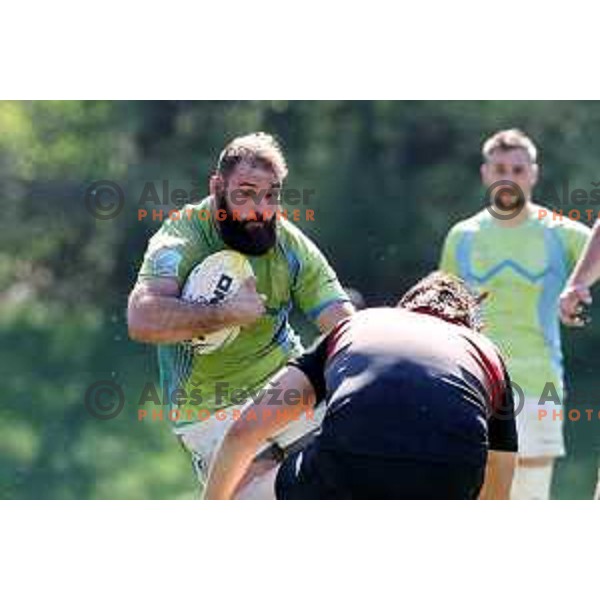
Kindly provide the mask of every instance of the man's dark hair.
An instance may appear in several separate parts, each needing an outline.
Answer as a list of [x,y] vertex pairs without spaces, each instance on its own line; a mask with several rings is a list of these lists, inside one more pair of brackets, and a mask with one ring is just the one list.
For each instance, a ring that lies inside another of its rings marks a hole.
[[464,325],[476,331],[480,331],[483,327],[480,311],[480,305],[487,294],[478,297],[471,292],[463,280],[450,274],[440,271],[435,271],[424,278],[406,292],[397,305],[405,309],[432,315],[453,323]]
[[281,184],[286,177],[288,172],[286,161],[281,147],[274,137],[264,132],[257,132],[236,138],[230,142],[220,154],[217,166],[217,172],[227,179],[238,164],[245,161],[254,166],[270,168]]

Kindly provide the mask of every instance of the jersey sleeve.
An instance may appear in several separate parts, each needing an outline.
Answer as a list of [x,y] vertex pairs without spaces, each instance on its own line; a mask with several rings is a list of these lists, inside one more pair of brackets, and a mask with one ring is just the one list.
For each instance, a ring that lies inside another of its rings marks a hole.
[[488,430],[489,450],[508,452],[518,452],[518,442],[515,415],[513,387],[511,380],[503,360],[499,356],[502,367],[503,375],[503,392],[499,400],[492,409],[492,413],[488,421]]
[[591,229],[586,225],[580,222],[568,219],[564,224],[560,231],[561,231],[563,243],[566,251],[569,270],[572,270],[576,264],[585,246],[591,235]]
[[324,400],[326,396],[325,366],[327,360],[328,336],[323,336],[315,341],[312,346],[301,355],[289,361],[287,366],[292,366],[298,368],[304,373],[311,383],[315,392],[317,404]]
[[190,270],[201,259],[203,247],[200,238],[193,230],[193,224],[189,221],[169,221],[164,222],[160,229],[153,235],[148,244],[138,275],[138,280],[145,280],[157,278],[175,278],[181,287],[184,282]]
[[457,249],[459,233],[457,228],[455,225],[448,233],[444,241],[439,264],[439,270],[458,276],[459,274],[459,267],[457,257]]
[[298,240],[293,251],[296,255],[298,270],[292,286],[292,296],[295,303],[302,312],[312,321],[316,321],[321,312],[330,305],[337,302],[351,302],[339,281],[336,274],[324,256],[314,243],[303,234]]

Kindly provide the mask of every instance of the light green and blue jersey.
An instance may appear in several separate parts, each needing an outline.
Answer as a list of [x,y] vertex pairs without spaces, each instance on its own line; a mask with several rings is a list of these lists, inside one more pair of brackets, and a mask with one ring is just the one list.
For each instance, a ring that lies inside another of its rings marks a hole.
[[523,390],[525,395],[540,398],[548,382],[552,384],[561,398],[563,389],[563,363],[558,312],[559,296],[590,234],[590,228],[567,218],[552,217],[552,211],[548,210],[546,216],[534,206],[528,219],[518,226],[504,228],[487,210],[483,210],[472,217],[455,225],[447,235],[440,264],[440,269],[460,276],[473,289],[479,292],[488,291],[490,296],[483,303],[484,333],[497,344],[504,354],[511,377]]
[[[333,270],[315,244],[293,224],[284,219],[278,219],[277,245],[262,256],[247,256],[256,277],[258,293],[266,295],[266,314],[249,327],[245,327],[231,344],[210,354],[196,355],[187,343],[159,344],[158,354],[161,377],[161,387],[171,395],[176,388],[185,390],[189,403],[172,408],[179,408],[181,415],[178,425],[186,423],[185,409],[208,409],[211,413],[218,409],[240,403],[244,391],[251,393],[261,388],[288,359],[302,352],[301,341],[290,326],[288,318],[294,305],[315,322],[323,310],[333,303],[349,301]],[[201,203],[184,207],[179,220],[167,219],[150,241],[139,274],[140,279],[167,277],[176,278],[182,288],[192,269],[210,255],[227,248],[220,236],[214,220],[201,218],[211,208],[210,197]]]

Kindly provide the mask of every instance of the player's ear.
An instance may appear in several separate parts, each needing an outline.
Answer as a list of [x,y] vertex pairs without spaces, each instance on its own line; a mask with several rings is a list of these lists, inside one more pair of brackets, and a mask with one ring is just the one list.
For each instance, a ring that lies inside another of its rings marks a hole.
[[489,178],[489,169],[488,165],[485,162],[481,164],[480,168],[480,172],[482,180],[485,185],[490,185]]
[[218,173],[214,173],[210,178],[209,183],[210,195],[215,196],[223,192],[224,188],[224,180],[222,176]]
[[531,185],[533,186],[537,184],[539,175],[539,167],[537,163],[533,163],[532,165],[531,172]]

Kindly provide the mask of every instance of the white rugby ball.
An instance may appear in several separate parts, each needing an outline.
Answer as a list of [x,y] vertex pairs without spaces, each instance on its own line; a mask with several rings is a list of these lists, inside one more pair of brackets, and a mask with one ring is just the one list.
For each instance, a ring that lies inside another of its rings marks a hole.
[[[181,298],[186,301],[207,304],[217,304],[229,298],[237,293],[243,281],[254,274],[249,261],[243,254],[230,250],[223,250],[211,255],[200,263],[190,272],[182,291]],[[240,331],[239,326],[233,326],[215,332],[202,335],[188,341],[197,354],[209,354],[229,344],[236,338]]]

